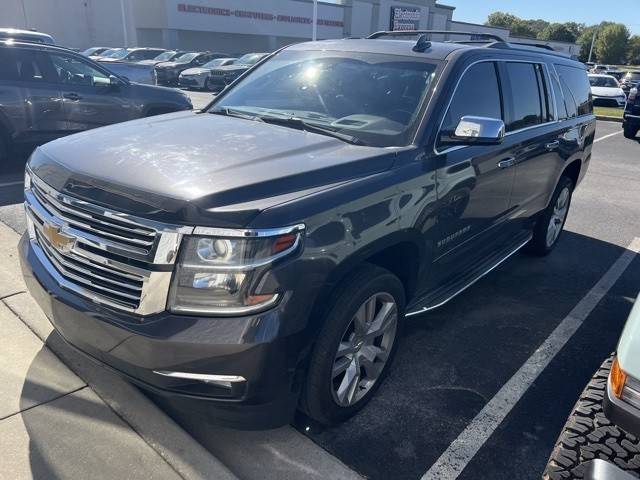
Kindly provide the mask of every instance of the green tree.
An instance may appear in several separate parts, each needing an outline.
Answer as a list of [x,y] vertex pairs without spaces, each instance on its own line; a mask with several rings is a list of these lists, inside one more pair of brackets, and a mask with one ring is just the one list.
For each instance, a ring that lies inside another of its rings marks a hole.
[[509,29],[514,36],[535,37],[536,33],[527,22],[514,15],[507,13],[498,11],[489,15],[484,25],[505,28]]
[[627,27],[623,24],[610,24],[601,29],[597,36],[595,48],[598,56],[598,61],[609,64],[618,64],[626,61],[629,37],[630,33]]
[[628,46],[628,52],[627,56],[628,64],[633,65],[640,65],[640,35],[634,35],[629,39]]
[[547,26],[544,30],[538,34],[538,38],[542,40],[551,40],[569,42],[575,42],[576,38],[575,34],[570,30],[566,24],[556,23],[552,23]]

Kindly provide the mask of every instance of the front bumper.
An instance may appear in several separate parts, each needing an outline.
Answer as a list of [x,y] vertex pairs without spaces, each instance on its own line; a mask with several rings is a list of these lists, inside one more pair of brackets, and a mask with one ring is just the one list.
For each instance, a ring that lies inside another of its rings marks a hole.
[[166,86],[178,86],[179,72],[169,69],[155,69],[156,81],[157,85]]
[[625,107],[626,103],[626,97],[603,97],[593,96],[593,102],[595,106],[608,107],[616,108]]
[[[295,380],[304,347],[300,334],[280,336],[286,302],[270,311],[251,316],[234,318],[218,318],[175,315],[167,312],[141,317],[94,303],[62,288],[38,259],[38,247],[25,234],[20,243],[20,256],[24,279],[30,292],[60,335],[71,345],[95,361],[114,370],[139,386],[164,396],[179,397],[208,402],[207,413],[214,422],[231,427],[258,429],[280,426],[291,421],[297,405],[299,384]],[[153,371],[240,376],[247,381],[235,383],[229,388],[201,381],[167,377]]]
[[206,78],[208,78],[204,75],[200,75],[186,76],[180,75],[178,82],[179,87],[192,88],[205,88]]

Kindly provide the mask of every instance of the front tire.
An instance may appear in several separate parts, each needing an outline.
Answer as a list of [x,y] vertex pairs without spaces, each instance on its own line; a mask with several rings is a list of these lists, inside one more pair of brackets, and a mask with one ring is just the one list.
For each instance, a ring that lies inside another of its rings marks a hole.
[[331,306],[312,352],[306,381],[302,394],[301,405],[306,414],[321,424],[330,425],[343,421],[359,412],[371,399],[386,375],[397,348],[405,306],[405,297],[403,285],[397,277],[385,269],[369,264],[365,264],[343,281],[336,290],[337,294],[331,301]]
[[555,247],[562,233],[570,207],[574,185],[573,181],[568,176],[562,176],[547,207],[539,216],[534,227],[532,238],[526,247],[526,251],[534,255],[541,256],[549,254]]
[[626,432],[608,420],[603,411],[603,402],[612,361],[612,357],[605,361],[582,393],[560,435],[548,462],[543,478],[547,480],[582,479],[586,473],[584,463],[594,459],[603,459],[637,477],[640,470],[640,439]]

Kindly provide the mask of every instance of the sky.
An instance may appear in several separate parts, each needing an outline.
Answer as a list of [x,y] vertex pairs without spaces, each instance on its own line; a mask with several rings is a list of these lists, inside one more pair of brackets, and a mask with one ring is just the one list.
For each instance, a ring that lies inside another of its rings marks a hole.
[[601,0],[493,0],[489,1],[475,0],[439,0],[439,3],[456,7],[453,17],[454,20],[476,23],[484,23],[488,15],[495,11],[504,11],[526,19],[535,19],[540,18],[552,22],[559,22],[574,21],[579,23],[596,24],[603,20],[613,21],[626,24],[633,34],[640,34],[640,0],[616,0],[609,2]]

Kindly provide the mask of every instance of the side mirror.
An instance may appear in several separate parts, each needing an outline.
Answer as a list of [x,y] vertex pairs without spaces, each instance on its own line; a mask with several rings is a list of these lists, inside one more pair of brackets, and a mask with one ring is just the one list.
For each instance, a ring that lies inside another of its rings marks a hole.
[[[125,82],[120,78],[114,75],[110,75],[109,78],[109,85],[114,88],[119,88],[125,85]],[[124,77],[127,81],[126,77]]]
[[453,145],[470,145],[474,144],[487,145],[493,145],[502,143],[505,135],[505,124],[501,119],[473,116],[463,116],[460,120],[453,133],[449,132],[443,133],[441,140],[442,144]]

